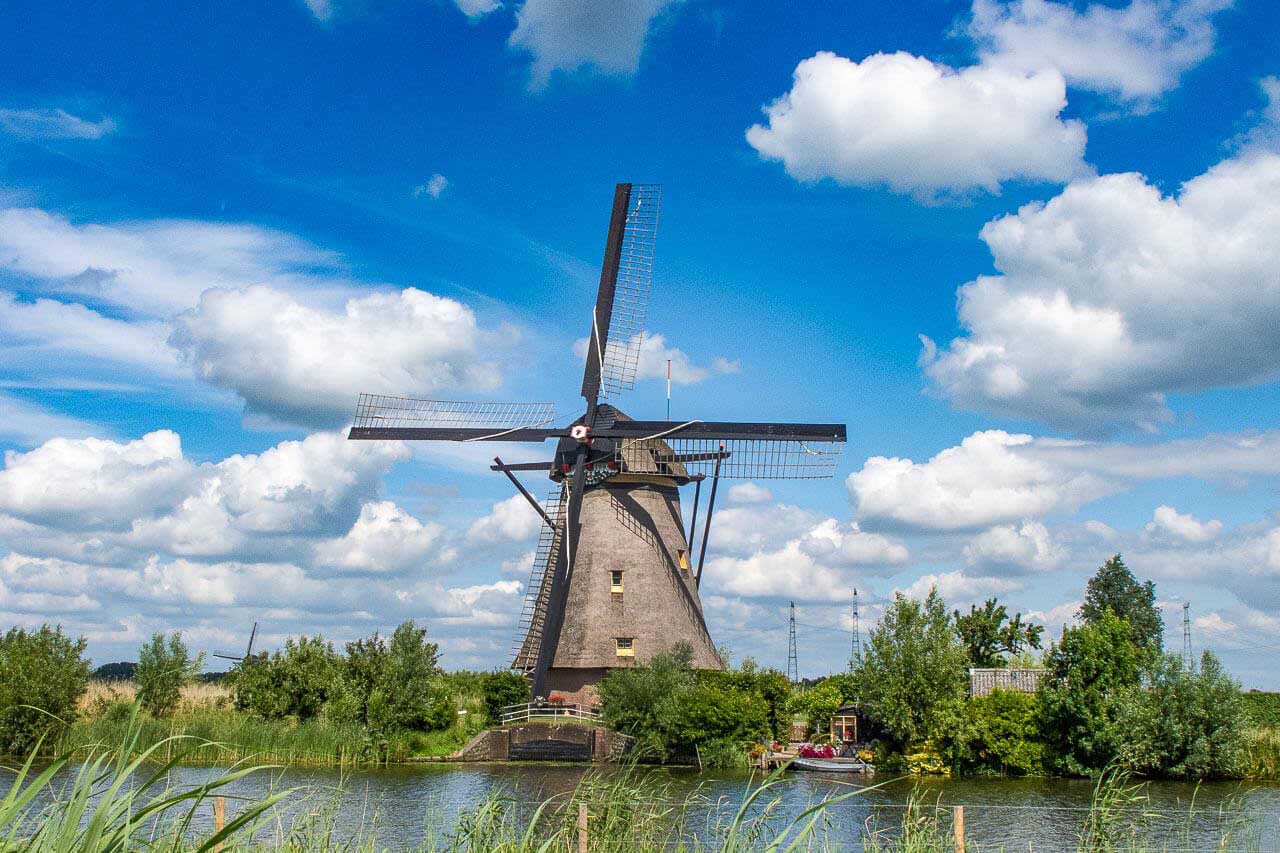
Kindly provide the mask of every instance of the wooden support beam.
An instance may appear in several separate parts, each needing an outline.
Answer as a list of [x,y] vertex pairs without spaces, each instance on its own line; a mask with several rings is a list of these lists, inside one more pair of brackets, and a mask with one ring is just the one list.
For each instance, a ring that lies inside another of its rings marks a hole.
[[[718,484],[722,456],[718,456],[716,461],[707,514],[700,550],[697,572],[695,578],[695,587],[700,589],[700,583],[714,507]],[[719,449],[723,451],[724,445],[722,441]]]
[[508,467],[504,465],[499,457],[494,457],[496,469],[502,471],[541,517],[548,526],[554,529],[555,525],[553,521],[541,505],[528,491]]

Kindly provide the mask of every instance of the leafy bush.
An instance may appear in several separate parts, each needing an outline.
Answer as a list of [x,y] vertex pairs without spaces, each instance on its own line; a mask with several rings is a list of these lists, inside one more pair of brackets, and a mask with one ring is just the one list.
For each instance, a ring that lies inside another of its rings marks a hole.
[[481,687],[488,719],[493,726],[501,722],[502,709],[507,706],[521,704],[530,701],[530,685],[526,678],[508,671],[500,671],[485,674],[481,682]]
[[881,725],[893,746],[902,749],[911,744],[940,739],[948,733],[964,702],[968,653],[957,637],[944,601],[934,588],[924,602],[918,602],[899,594],[887,609],[881,622],[870,634],[862,664],[856,673],[858,694],[867,713]]
[[768,733],[768,715],[766,703],[757,695],[737,689],[724,676],[693,672],[692,651],[688,644],[680,643],[667,652],[657,654],[646,664],[632,668],[614,670],[601,682],[599,688],[603,718],[612,726],[637,738],[637,747],[641,753],[665,761],[676,755],[687,755],[707,744],[721,758],[728,750],[727,744],[735,745],[740,756],[746,743]]
[[60,626],[52,628],[44,624],[40,629],[31,631],[13,627],[0,638],[0,753],[20,754],[30,751],[44,737],[56,736],[75,717],[77,704],[86,689],[90,666],[84,655],[86,641],[82,638],[75,640],[64,634]]
[[1132,630],[1127,622],[1106,609],[1093,623],[1065,630],[1060,644],[1051,647],[1045,658],[1047,673],[1040,686],[1038,696],[1042,708],[1041,729],[1054,769],[1067,774],[1083,775],[1105,768],[1117,754],[1121,741],[1116,723],[1119,696],[1139,682],[1140,660],[1144,655],[1132,642]]
[[389,644],[377,634],[348,644],[339,668],[341,680],[340,693],[331,712],[337,719],[358,723],[366,727],[374,737],[385,738],[400,730],[428,730],[446,728],[454,722],[455,709],[446,692],[436,689],[441,676],[438,664],[438,646],[426,641],[426,631],[409,619],[396,629]]
[[833,679],[829,678],[803,692],[792,696],[789,705],[792,713],[804,715],[808,722],[808,734],[811,739],[828,734],[831,718],[846,701],[841,683]]
[[951,762],[965,773],[984,775],[1031,775],[1043,772],[1044,747],[1039,738],[1039,706],[1035,696],[1019,692],[996,689],[985,697],[971,699],[967,704],[958,730],[950,745]]
[[137,687],[136,697],[142,707],[155,717],[167,716],[177,709],[181,696],[181,689],[194,681],[203,665],[203,653],[192,660],[180,632],[174,632],[166,645],[164,633],[156,633],[140,650],[134,676]]
[[791,695],[791,685],[785,674],[775,669],[760,669],[753,659],[748,656],[738,668],[722,671],[707,670],[698,673],[699,682],[713,686],[722,684],[728,687],[756,697],[764,705],[766,716],[767,736],[776,739],[782,739],[789,736],[791,721],[789,702]]
[[1226,674],[1217,658],[1207,650],[1203,655],[1198,672],[1185,669],[1180,656],[1163,655],[1144,677],[1141,684],[1128,690],[1120,699],[1117,726],[1123,740],[1119,755],[1121,764],[1138,773],[1196,780],[1230,778],[1240,774],[1246,759],[1246,723],[1239,685]]
[[287,639],[284,649],[269,656],[265,653],[244,659],[232,671],[230,680],[236,694],[236,705],[238,709],[251,711],[267,719],[276,719],[291,716],[304,720],[314,718],[339,687],[339,660],[331,645],[318,636],[311,638],[304,636],[297,640]]
[[1252,691],[1242,694],[1244,712],[1249,722],[1255,726],[1280,729],[1280,693]]

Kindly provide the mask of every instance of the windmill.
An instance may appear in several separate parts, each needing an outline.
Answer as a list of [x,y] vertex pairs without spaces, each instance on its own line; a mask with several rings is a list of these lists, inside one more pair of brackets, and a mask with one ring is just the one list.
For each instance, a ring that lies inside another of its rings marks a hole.
[[213,657],[234,661],[242,661],[247,662],[252,660],[253,656],[253,647],[256,636],[256,632],[259,624],[255,621],[252,627],[250,636],[245,654],[241,656],[217,652],[212,653]]
[[[651,283],[661,190],[657,185],[616,185],[581,389],[586,409],[568,426],[554,426],[554,406],[546,403],[494,403],[421,400],[361,394],[350,439],[524,442],[557,441],[553,460],[506,465],[496,456],[491,470],[502,471],[544,519],[514,650],[512,668],[530,675],[534,697],[548,697],[552,690],[576,701],[589,702],[597,682],[612,668],[631,665],[681,640],[692,646],[696,668],[723,669],[703,618],[699,589],[719,478],[825,478],[833,475],[847,431],[844,424],[636,421],[605,401],[633,387],[639,365]],[[548,474],[554,485],[545,505],[538,503],[514,473],[533,470]],[[696,570],[691,557],[702,481],[713,478]],[[693,520],[686,533],[680,505],[680,486],[695,485]]]

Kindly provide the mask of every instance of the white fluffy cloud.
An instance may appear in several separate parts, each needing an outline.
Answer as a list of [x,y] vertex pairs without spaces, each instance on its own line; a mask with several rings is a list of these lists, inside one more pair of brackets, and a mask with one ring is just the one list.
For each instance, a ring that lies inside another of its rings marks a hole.
[[770,503],[773,499],[773,495],[768,489],[753,482],[743,482],[732,485],[729,489],[727,496],[730,503],[742,505],[751,504]]
[[249,225],[172,220],[110,224],[74,224],[63,217],[32,208],[0,209],[0,269],[39,279],[46,293],[83,294],[119,307],[126,315],[165,319],[196,304],[201,294],[211,288],[240,286],[246,283],[268,284],[283,290],[349,290],[349,286],[321,278],[315,270],[334,270],[337,258],[290,235]]
[[532,53],[531,79],[534,86],[545,85],[553,71],[572,71],[587,66],[607,74],[631,74],[637,69],[646,38],[656,18],[669,8],[678,4],[680,0],[618,0],[602,4],[594,0],[526,0],[517,13],[517,25],[509,40],[509,46]]
[[862,186],[888,185],[892,190],[930,197],[940,193],[962,194],[974,190],[997,191],[1002,182],[1015,179],[1062,182],[1089,171],[1083,160],[1086,135],[1083,123],[1059,117],[1067,102],[1062,74],[1049,68],[1027,72],[982,66],[956,69],[905,53],[871,55],[860,62],[822,51],[797,65],[792,90],[764,108],[769,122],[747,130],[747,141],[766,159],[781,161],[790,175],[806,183],[829,178],[843,184]]
[[882,526],[934,531],[975,529],[1072,512],[1090,501],[1128,490],[1137,482],[1182,477],[1229,481],[1256,475],[1280,475],[1280,432],[1210,436],[1200,439],[1135,444],[1053,440],[994,430],[975,433],[922,463],[902,458],[872,457],[846,480],[859,519]]
[[1116,174],[1073,183],[1048,203],[1036,203],[988,224],[981,233],[1001,274],[977,278],[959,289],[959,319],[968,332],[940,351],[926,338],[922,364],[934,387],[961,407],[1038,420],[1083,433],[1099,433],[1125,426],[1153,430],[1170,419],[1166,394],[1273,381],[1280,373],[1280,240],[1280,154],[1251,150],[1187,182],[1176,196],[1165,196],[1139,174]]
[[490,544],[505,542],[526,542],[536,537],[543,524],[542,519],[522,495],[514,495],[493,505],[489,514],[475,521],[468,531],[467,538],[471,543]]
[[159,431],[132,441],[54,439],[26,453],[7,453],[0,483],[0,612],[15,625],[57,619],[103,644],[135,643],[150,631],[181,629],[226,647],[228,622],[269,624],[277,643],[281,634],[322,631],[336,639],[353,638],[408,618],[431,619],[449,639],[447,647],[460,652],[459,637],[472,627],[503,629],[469,637],[471,651],[454,659],[461,666],[489,666],[502,652],[519,603],[519,581],[448,587],[437,579],[453,562],[457,540],[442,523],[419,521],[394,503],[377,497],[383,475],[409,452],[402,444],[352,442],[337,434],[319,433],[300,441],[286,441],[257,454],[238,455],[200,464],[185,457],[177,434]]
[[1132,0],[1122,7],[1093,2],[1082,9],[1070,3],[1047,0],[974,0],[972,19],[967,32],[979,43],[982,62],[992,66],[1028,72],[1050,67],[1061,72],[1071,86],[1114,95],[1127,100],[1148,100],[1176,87],[1182,74],[1205,59],[1214,50],[1215,34],[1211,16],[1232,4],[1232,0]]
[[178,434],[162,429],[126,443],[94,438],[74,439],[56,438],[26,453],[7,451],[4,468],[0,473],[0,512],[55,527],[120,529],[137,518],[150,517],[174,506],[183,496],[194,474],[194,466],[183,457]]
[[459,10],[470,18],[478,18],[495,11],[503,5],[497,0],[455,0],[455,3]]
[[946,572],[948,573],[922,575],[907,587],[896,591],[910,598],[922,600],[928,595],[931,589],[936,588],[938,592],[949,605],[956,605],[976,602],[989,596],[1015,591],[1021,588],[1021,584],[1016,581],[998,577],[970,576],[958,571]]
[[793,506],[753,503],[729,507],[716,514],[709,541],[715,556],[708,559],[703,589],[719,594],[756,598],[790,597],[799,600],[847,601],[850,588],[857,583],[853,571],[881,573],[906,562],[909,556],[906,546],[886,537],[863,531],[856,524],[818,516]]
[[500,371],[484,352],[484,337],[471,310],[461,303],[411,288],[395,293],[378,293],[348,300],[342,312],[312,308],[283,293],[264,286],[235,290],[206,290],[195,309],[178,316],[170,342],[189,359],[199,377],[239,394],[251,411],[307,425],[335,426],[351,415],[358,392],[427,396],[458,387],[488,390],[500,384]]
[[1067,548],[1057,540],[1042,522],[1025,521],[1018,525],[1001,525],[990,528],[974,537],[964,548],[967,565],[983,570],[1014,574],[1052,570],[1062,566],[1068,555]]
[[1146,525],[1146,531],[1153,536],[1172,536],[1187,542],[1197,543],[1210,541],[1218,536],[1223,528],[1223,523],[1218,520],[1201,521],[1193,515],[1180,513],[1171,506],[1163,505],[1156,508],[1153,515],[1153,520]]
[[1069,470],[1018,450],[1034,445],[1033,437],[994,430],[974,434],[923,463],[901,458],[871,457],[860,470],[850,475],[847,484],[861,518],[914,528],[938,530],[974,529],[1001,522],[1072,510],[1117,488],[1104,478],[1089,471]]
[[34,530],[16,529],[6,538],[49,542],[37,528],[65,529],[74,542],[92,541],[102,552],[132,551],[186,556],[225,557],[270,554],[290,545],[288,538],[344,534],[356,523],[356,533],[367,532],[357,523],[362,503],[375,494],[381,476],[393,463],[408,456],[404,446],[395,442],[358,443],[334,434],[315,434],[301,441],[285,441],[257,455],[234,455],[216,463],[194,464],[183,456],[179,435],[163,429],[126,443],[100,439],[54,439],[27,453],[8,452],[0,476],[0,512],[38,527]]
[[169,331],[166,324],[156,321],[129,322],[105,316],[83,305],[44,298],[21,300],[11,293],[0,291],[0,363],[11,370],[43,375],[73,371],[78,375],[116,375],[121,367],[158,377],[176,378],[187,375],[175,352],[166,342]]
[[116,128],[115,122],[109,117],[94,121],[76,116],[58,108],[40,108],[22,109],[0,108],[0,132],[24,139],[65,139],[96,140],[114,132]]
[[[333,567],[341,571],[359,573],[405,573],[415,569],[425,572],[433,568],[427,563],[443,535],[443,528],[437,524],[424,524],[390,501],[364,503],[357,521],[345,535],[320,542],[316,547],[315,556],[317,564]],[[451,562],[456,553],[451,549],[435,555],[434,563],[439,564]]]

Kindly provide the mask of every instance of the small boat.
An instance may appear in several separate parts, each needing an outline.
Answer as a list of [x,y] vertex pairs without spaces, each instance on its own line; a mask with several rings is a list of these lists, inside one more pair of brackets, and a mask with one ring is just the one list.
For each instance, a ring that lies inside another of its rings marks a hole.
[[798,770],[845,773],[869,773],[874,771],[874,767],[866,762],[859,758],[809,758],[797,757],[791,761],[790,768]]

